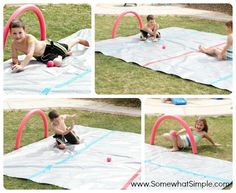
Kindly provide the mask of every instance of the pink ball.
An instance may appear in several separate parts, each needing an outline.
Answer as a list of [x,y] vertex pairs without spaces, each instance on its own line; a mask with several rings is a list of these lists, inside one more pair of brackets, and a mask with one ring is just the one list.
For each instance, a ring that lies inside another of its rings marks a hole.
[[50,67],[54,67],[55,66],[53,61],[49,60],[51,61],[48,61],[47,66]]
[[162,49],[166,49],[166,45],[162,45]]
[[107,157],[107,162],[111,162],[111,157]]

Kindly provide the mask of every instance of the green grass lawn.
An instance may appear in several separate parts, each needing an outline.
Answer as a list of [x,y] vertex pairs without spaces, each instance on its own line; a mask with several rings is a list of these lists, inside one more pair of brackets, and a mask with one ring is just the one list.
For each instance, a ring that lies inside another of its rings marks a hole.
[[[208,124],[209,129],[208,133],[212,138],[214,142],[221,144],[219,147],[215,147],[208,142],[207,140],[203,139],[200,142],[197,147],[199,156],[202,155],[216,158],[224,160],[232,161],[232,116],[215,116],[217,117],[209,116],[205,116]],[[163,121],[157,131],[155,139],[155,145],[159,145],[164,147],[171,148],[171,144],[162,137],[162,134],[166,133],[173,129],[180,130],[182,126],[174,120],[170,119]],[[157,119],[157,116],[146,116],[145,121],[145,142],[149,144],[150,140],[151,130],[153,125]],[[182,117],[190,126],[194,126],[197,117],[191,116]],[[191,153],[191,147],[182,151]]]
[[[91,7],[87,4],[46,4],[44,5],[37,5],[43,13],[45,20],[47,33],[47,37],[56,41],[66,37],[82,29],[87,28],[91,28]],[[35,14],[31,11],[27,11],[20,17],[24,22],[26,26],[26,31],[31,34],[38,38],[40,37],[40,32],[38,20]],[[16,6],[4,6],[4,25],[9,18],[14,12],[18,7]],[[6,48],[4,51],[4,60],[11,58],[11,52],[10,48],[11,38],[8,38]]]
[[[226,90],[218,89],[212,86],[209,86],[180,78],[176,76],[154,71],[134,64],[127,63],[119,59],[112,57],[106,56],[100,53],[95,53],[96,71],[96,93],[99,94],[230,94],[230,92]],[[173,26],[221,34],[226,35],[224,24],[223,22],[213,21],[188,17],[181,17],[161,16],[157,18],[157,22],[160,24],[161,28],[173,27]],[[111,32],[116,16],[100,16],[96,15],[95,21],[96,41],[107,39],[111,39]],[[120,23],[117,32],[117,36],[127,36],[139,33],[138,23],[135,17],[131,16],[126,16]],[[144,22],[146,17],[141,17]]]
[[[78,117],[75,124],[85,126],[101,128],[112,130],[126,131],[128,132],[141,133],[140,117],[132,117],[120,115],[116,115],[100,113],[86,111],[82,111],[73,109],[60,109],[57,111],[61,114],[70,114],[77,113]],[[23,111],[18,111],[16,112],[4,112],[4,154],[8,153],[14,150],[15,142],[15,138],[18,126],[23,118],[27,112]],[[43,123],[39,115],[33,115],[27,124],[24,130],[21,142],[22,146],[33,143],[42,139],[43,137]],[[4,176],[4,187],[7,189],[62,189],[56,186],[36,183],[29,180],[15,178]],[[52,135],[53,133],[51,129],[49,129],[49,134]],[[45,111],[45,113],[48,114],[49,110]]]

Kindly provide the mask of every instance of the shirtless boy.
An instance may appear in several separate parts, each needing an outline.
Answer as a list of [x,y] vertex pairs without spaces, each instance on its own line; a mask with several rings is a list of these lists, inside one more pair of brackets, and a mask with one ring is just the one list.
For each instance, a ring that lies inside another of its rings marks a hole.
[[[80,139],[79,138],[73,130],[74,126],[75,119],[77,115],[78,114],[68,115],[59,115],[57,111],[53,110],[51,111],[50,111],[48,115],[50,119],[52,128],[55,134],[53,137],[55,138],[57,143],[57,147],[60,149],[65,149],[66,147],[66,142],[70,144],[78,144],[80,143]],[[64,120],[69,119],[71,120],[71,124],[70,127],[67,127]]]
[[[62,65],[62,59],[66,57],[67,56],[72,54],[72,50],[71,52],[72,47],[79,43],[83,45],[88,47],[89,45],[88,41],[86,40],[77,38],[66,44],[55,42],[51,40],[40,41],[36,39],[33,35],[29,34],[26,33],[24,23],[19,19],[15,19],[11,22],[10,27],[10,34],[12,38],[12,42],[11,46],[12,52],[12,68],[13,72],[18,72],[23,71],[24,67],[29,64],[29,63],[33,56],[36,60],[47,64],[48,61],[53,61],[54,65],[58,67]],[[18,58],[18,52],[22,52],[26,55],[23,61],[19,61]]]
[[154,40],[152,41],[156,41],[158,40],[156,39],[161,37],[161,35],[159,31],[158,33],[159,25],[155,20],[154,15],[148,15],[147,18],[147,22],[142,28],[140,31],[141,31],[141,35],[140,38],[143,42],[144,41],[151,37]]

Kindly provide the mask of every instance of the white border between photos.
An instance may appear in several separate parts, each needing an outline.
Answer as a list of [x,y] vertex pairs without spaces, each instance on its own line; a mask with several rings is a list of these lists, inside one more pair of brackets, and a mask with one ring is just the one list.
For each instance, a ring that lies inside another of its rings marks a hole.
[[[95,64],[92,68],[93,75],[92,82],[92,93],[89,95],[78,96],[78,98],[138,98],[142,101],[141,110],[141,129],[142,137],[141,139],[144,143],[145,123],[144,100],[148,98],[172,98],[176,97],[195,98],[231,98],[233,105],[233,118],[235,115],[235,89],[236,77],[234,74],[233,78],[234,92],[230,95],[97,95],[95,92]],[[73,3],[77,4],[84,3],[91,5],[91,13],[92,39],[95,40],[95,8],[96,4],[100,3],[113,3],[117,4],[132,3],[146,3],[144,4],[153,3],[215,3],[229,3],[233,5],[233,20],[235,20],[235,0],[135,0],[115,0],[112,2],[109,0],[57,0],[56,3]],[[44,98],[44,97],[53,99],[54,98],[71,98],[67,95],[53,96],[33,96],[29,95],[25,96],[15,96],[17,95],[10,96],[4,95],[3,90],[3,67],[0,70],[1,76],[0,74],[1,100],[0,105],[1,109],[0,118],[1,127],[0,150],[1,155],[0,160],[1,173],[0,178],[0,190],[4,192],[13,192],[13,190],[8,190],[4,189],[3,184],[3,134],[3,101],[8,98]],[[3,33],[3,5],[8,4],[22,3],[23,4],[32,3],[33,0],[2,0],[0,4],[1,4],[0,12],[1,14],[1,22],[0,29]],[[55,0],[35,0],[33,2],[34,4],[41,3],[55,3]],[[96,192],[100,193],[109,192],[122,192],[118,190],[107,191],[109,190],[99,190],[83,191],[84,192]],[[235,148],[233,148],[233,156],[234,180],[236,175],[235,166],[235,158],[236,160]],[[64,192],[64,191],[68,192],[68,190],[32,190],[39,192],[57,191]],[[95,63],[95,56],[94,52],[95,48],[93,42],[92,47],[93,58],[92,60],[93,64]],[[236,136],[236,132],[233,131],[233,143],[234,147],[236,145],[235,140]],[[142,163],[144,160],[144,144],[141,148],[142,152]],[[159,192],[176,192],[176,190],[169,191],[160,190],[156,190]],[[3,61],[3,47],[0,56],[0,60]],[[235,129],[236,121],[234,117],[233,121],[233,130]],[[3,35],[0,38],[1,45],[3,45]],[[231,192],[236,190],[235,186],[233,184],[233,188],[229,191]],[[234,63],[233,68],[233,72],[236,72],[236,67]],[[76,193],[81,190],[71,190],[69,191]],[[127,190],[124,192],[134,192],[134,190]],[[19,192],[24,192],[27,190],[16,190]],[[233,49],[235,51],[235,43]],[[144,169],[143,164],[141,169]],[[234,59],[236,54],[234,53]],[[211,192],[209,191],[203,191],[206,192]]]

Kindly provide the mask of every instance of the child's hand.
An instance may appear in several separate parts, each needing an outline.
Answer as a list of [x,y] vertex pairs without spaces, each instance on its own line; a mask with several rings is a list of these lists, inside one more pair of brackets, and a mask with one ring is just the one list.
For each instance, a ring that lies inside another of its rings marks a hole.
[[219,147],[217,146],[221,146],[221,144],[215,143],[214,142],[214,146]]
[[12,66],[12,72],[15,73],[23,71],[23,67],[20,65],[16,64]]
[[22,64],[18,61],[13,62],[11,64],[11,68],[13,68],[13,66]]
[[72,115],[73,120],[74,119],[77,118],[77,114],[76,113]]

